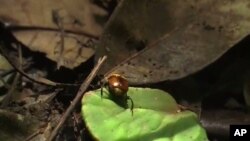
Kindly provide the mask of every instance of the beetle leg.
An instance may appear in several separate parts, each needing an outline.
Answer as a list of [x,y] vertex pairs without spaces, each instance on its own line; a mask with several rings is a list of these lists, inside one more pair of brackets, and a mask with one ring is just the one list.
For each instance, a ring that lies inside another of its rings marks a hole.
[[103,89],[104,89],[105,87],[106,89],[108,84],[104,82],[101,82],[101,99],[103,96],[103,91],[104,93]]
[[103,96],[103,89],[105,84],[102,82],[101,83],[101,100]]
[[133,113],[134,103],[131,97],[127,96],[127,100],[128,98],[131,102],[131,108],[130,109],[133,117]]
[[103,96],[103,86],[101,86],[101,100]]

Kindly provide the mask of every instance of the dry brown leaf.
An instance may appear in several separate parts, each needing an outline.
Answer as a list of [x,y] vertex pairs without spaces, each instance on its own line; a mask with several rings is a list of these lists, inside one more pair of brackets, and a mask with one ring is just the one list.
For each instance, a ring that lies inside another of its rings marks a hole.
[[[180,0],[175,1],[167,0],[158,0],[154,1],[148,0],[125,0],[119,5],[106,28],[103,36],[100,42],[97,54],[97,58],[106,54],[108,55],[108,60],[101,73],[106,74],[117,72],[122,74],[127,77],[131,84],[139,84],[152,83],[167,80],[173,80],[181,78],[200,70],[217,59],[235,44],[249,34],[250,28],[250,7],[249,9],[250,2],[246,0],[233,1],[229,0],[220,1],[214,0],[188,0],[184,1]],[[145,45],[147,48],[142,49]],[[142,50],[138,52],[141,48]]]
[[[21,37],[22,42],[26,43],[28,47],[30,47],[33,51],[37,51],[46,53],[46,56],[52,60],[56,62],[57,62],[59,57],[60,57],[60,53],[59,52],[61,44],[60,41],[61,41],[60,34],[59,32],[49,31],[39,30],[41,31],[34,31],[30,30],[32,31],[25,31],[25,33],[21,32],[15,32],[16,37]],[[64,63],[63,61],[63,66],[67,66],[69,68],[73,68],[85,61],[94,54],[94,52],[93,48],[86,48],[81,44],[85,44],[88,40],[89,39],[85,37],[80,35],[70,34],[66,34],[68,35],[64,37],[64,46],[63,57]]]
[[[2,0],[0,6],[0,20],[16,28],[13,28],[13,32],[16,38],[31,49],[31,50],[38,51],[45,53],[51,60],[57,61],[62,58],[63,62],[60,64],[69,68],[73,68],[77,66],[81,63],[86,61],[90,57],[94,54],[94,48],[86,48],[83,44],[91,38],[97,38],[101,35],[102,31],[102,26],[95,20],[96,16],[106,16],[107,13],[90,2],[90,0],[74,0],[70,1],[66,0],[22,0],[18,1],[12,0]],[[61,32],[58,26],[53,19],[53,12],[57,11],[60,20],[59,22],[63,25],[62,29],[69,32],[65,32],[64,43],[64,49],[61,54],[54,53],[58,51],[58,46],[61,46],[62,40],[60,37]]]

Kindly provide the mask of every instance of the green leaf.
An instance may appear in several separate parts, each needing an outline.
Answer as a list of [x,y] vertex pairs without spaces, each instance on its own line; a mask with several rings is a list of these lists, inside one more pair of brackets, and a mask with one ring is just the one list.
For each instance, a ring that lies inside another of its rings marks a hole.
[[[92,134],[97,140],[104,141],[174,141],[204,141],[208,140],[206,134],[205,130],[200,125],[196,115],[192,112],[188,111],[181,111],[178,106],[178,105],[171,95],[163,91],[155,89],[143,88],[138,88],[130,87],[128,92],[128,96],[130,96],[133,101],[134,105],[133,112],[133,116],[130,109],[131,108],[125,108],[120,106],[114,101],[110,99],[108,91],[104,89],[102,97],[100,89],[93,91],[87,92],[84,96],[82,100],[82,115],[85,122],[88,128]],[[131,101],[127,100],[129,107],[131,107]]]

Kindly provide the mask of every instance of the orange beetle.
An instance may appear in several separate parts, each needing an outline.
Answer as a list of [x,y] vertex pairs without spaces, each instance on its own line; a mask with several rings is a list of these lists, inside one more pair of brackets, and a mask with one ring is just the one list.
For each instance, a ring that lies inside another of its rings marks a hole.
[[[128,105],[127,104],[126,100],[127,102],[128,98],[131,102],[131,110],[133,115],[133,108],[134,104],[133,101],[127,94],[129,87],[129,85],[127,79],[119,74],[112,74],[105,78],[105,79],[103,83],[103,87],[104,85],[108,90],[110,94],[110,95],[113,99],[114,100],[121,105],[122,104],[123,106],[125,102],[126,104],[124,105]],[[101,96],[103,92],[102,88],[101,87]]]
[[106,78],[108,83],[107,86],[109,87],[107,87],[110,93],[114,96],[121,97],[127,94],[128,89],[129,85],[128,87],[128,81],[122,76],[118,74],[113,74],[111,75]]

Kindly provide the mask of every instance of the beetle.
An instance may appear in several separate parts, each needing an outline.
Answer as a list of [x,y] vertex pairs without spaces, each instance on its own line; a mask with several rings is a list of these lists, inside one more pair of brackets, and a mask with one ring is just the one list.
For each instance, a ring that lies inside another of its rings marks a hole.
[[118,104],[122,106],[127,108],[128,107],[127,102],[127,100],[130,100],[131,102],[131,111],[133,116],[133,110],[134,104],[132,99],[127,94],[129,87],[129,85],[127,79],[121,75],[116,73],[106,76],[102,82],[101,93],[101,97],[103,94],[103,87],[104,87],[109,91],[110,95],[111,98]]

